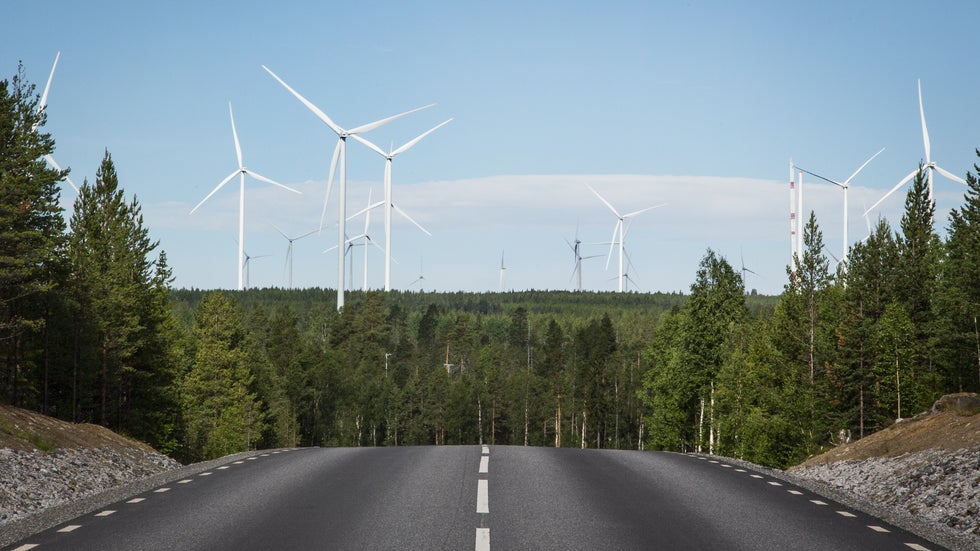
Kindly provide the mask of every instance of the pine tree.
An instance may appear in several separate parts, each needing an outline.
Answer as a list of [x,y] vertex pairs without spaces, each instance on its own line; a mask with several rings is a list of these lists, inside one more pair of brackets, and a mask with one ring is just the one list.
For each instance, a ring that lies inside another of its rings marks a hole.
[[34,405],[40,390],[40,377],[32,376],[38,362],[24,340],[44,332],[46,304],[58,283],[63,264],[64,223],[57,184],[67,173],[48,168],[41,157],[54,151],[54,143],[49,134],[39,132],[45,121],[45,114],[37,109],[39,100],[34,91],[36,87],[25,80],[23,65],[18,65],[18,73],[10,80],[0,81],[0,395],[10,403],[18,405]]

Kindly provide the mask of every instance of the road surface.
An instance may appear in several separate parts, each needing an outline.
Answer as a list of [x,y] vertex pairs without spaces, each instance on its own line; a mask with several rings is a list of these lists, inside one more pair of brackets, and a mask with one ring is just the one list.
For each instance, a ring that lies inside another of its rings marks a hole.
[[401,550],[692,550],[941,550],[939,546],[808,491],[717,458],[673,453],[490,446],[426,447],[279,450],[227,463],[132,497],[57,526],[5,548],[18,551],[84,550],[310,550],[314,549]]

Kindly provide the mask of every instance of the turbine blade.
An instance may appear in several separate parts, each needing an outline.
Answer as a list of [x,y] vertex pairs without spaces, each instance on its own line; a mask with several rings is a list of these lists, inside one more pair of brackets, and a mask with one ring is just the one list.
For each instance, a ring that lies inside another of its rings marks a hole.
[[201,206],[211,197],[224,186],[236,176],[241,172],[238,170],[236,170],[219,183],[207,196],[190,211],[190,214],[192,214]]
[[927,165],[931,164],[931,148],[924,113],[921,90],[921,80],[917,80],[920,115],[922,129],[926,163]]
[[607,255],[607,259],[606,263],[605,270],[608,271],[609,265],[613,251],[614,246],[617,244],[616,238],[622,221],[621,219],[617,219],[617,221],[614,227],[612,238],[611,237],[609,251]]
[[387,158],[388,154],[381,150],[378,146],[356,134],[351,134],[351,137],[379,154],[383,157]]
[[39,104],[38,105],[38,113],[46,107],[47,99],[49,92],[50,88],[57,65],[60,58],[60,51],[57,53],[50,73]]
[[294,193],[298,194],[302,194],[301,192],[293,188],[284,185],[251,170],[242,168],[242,171],[256,179],[279,187]]
[[330,127],[336,134],[341,135],[344,133],[343,129],[335,123],[321,110],[311,102],[297,92],[287,84],[278,76],[264,65],[261,66],[265,70],[292,94],[298,99],[322,121]]
[[[56,170],[60,172],[62,171],[61,167],[58,164],[50,154],[46,154],[43,158]],[[78,187],[74,183],[68,176],[65,176],[64,180],[67,181],[77,194],[79,191]]]
[[915,174],[919,172],[919,169],[916,169],[905,177],[894,187],[866,211],[864,214],[866,217],[868,213],[875,208],[880,204],[892,194],[913,178]]
[[233,134],[236,152],[238,163],[240,170],[243,166],[243,158],[239,140],[237,133],[232,110],[232,105],[229,101],[229,112]]
[[613,212],[617,218],[621,218],[621,216],[615,208],[601,195],[593,188],[588,184],[586,184],[589,189]]
[[963,179],[936,165],[933,165],[935,169],[947,178],[958,182],[962,184],[966,185],[966,181]]
[[285,238],[290,241],[292,241],[287,234],[274,224],[272,224],[273,228],[281,235]]
[[358,217],[363,214],[367,213],[377,207],[384,205],[384,201],[380,201],[373,203],[351,215],[347,217],[348,221],[352,220]]
[[330,193],[331,193],[334,175],[342,144],[342,140],[338,140],[332,157],[329,171],[327,191],[324,202],[319,229],[321,233],[323,228],[328,205]]
[[632,217],[648,211],[654,209],[662,207],[668,205],[665,203],[660,204],[649,207],[623,215],[624,219]]
[[390,155],[393,157],[408,150],[428,135],[443,126],[444,126],[454,119],[450,118],[420,135],[393,151]]
[[432,234],[422,226],[396,205],[392,204],[393,208],[402,216],[411,222],[423,232],[428,235],[432,237]]
[[436,104],[433,103],[395,115],[357,127],[348,131],[348,134],[364,133],[374,129],[395,120],[414,113],[434,106]]
[[844,182],[842,187],[847,187],[852,179],[862,170],[875,158],[883,152],[886,148],[883,148],[869,158],[848,178]]

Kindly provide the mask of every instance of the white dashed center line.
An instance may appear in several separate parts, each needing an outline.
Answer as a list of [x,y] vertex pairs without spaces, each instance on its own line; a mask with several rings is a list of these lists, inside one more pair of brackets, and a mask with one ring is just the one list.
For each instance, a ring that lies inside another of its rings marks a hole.
[[482,479],[478,481],[477,506],[476,513],[489,513],[488,504],[488,480]]
[[479,467],[479,474],[488,474],[488,468],[489,456],[483,455],[485,456],[481,456]]
[[482,455],[489,455],[490,452],[489,447],[484,445],[483,447],[482,445]]
[[476,532],[475,551],[490,551],[490,533],[489,528],[477,528]]

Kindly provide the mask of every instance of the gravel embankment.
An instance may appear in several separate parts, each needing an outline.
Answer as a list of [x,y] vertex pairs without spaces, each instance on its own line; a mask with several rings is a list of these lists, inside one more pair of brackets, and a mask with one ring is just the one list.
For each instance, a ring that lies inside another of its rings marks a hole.
[[875,510],[870,512],[895,523],[908,522],[920,530],[933,531],[928,536],[954,549],[980,549],[980,446],[952,452],[941,450],[930,450],[893,457],[883,457],[854,461],[842,461],[795,469],[790,474],[801,479],[821,483],[847,498],[847,493],[855,496]]
[[61,504],[70,502],[166,471],[180,467],[179,463],[161,454],[130,448],[65,448],[47,452],[21,452],[8,449],[0,449],[0,526]]

